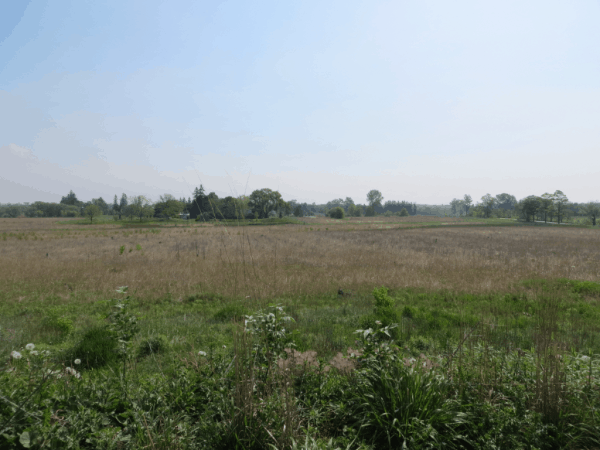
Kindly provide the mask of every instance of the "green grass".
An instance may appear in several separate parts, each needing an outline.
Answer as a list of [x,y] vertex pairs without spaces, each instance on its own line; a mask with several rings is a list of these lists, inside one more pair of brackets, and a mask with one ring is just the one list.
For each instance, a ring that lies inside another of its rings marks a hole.
[[[408,448],[596,448],[600,429],[600,308],[600,283],[561,279],[557,280],[523,280],[509,292],[480,295],[461,292],[408,289],[340,297],[335,293],[312,296],[274,298],[258,302],[247,298],[228,298],[212,292],[199,292],[181,300],[168,297],[151,302],[134,298],[130,308],[139,320],[140,330],[132,343],[126,372],[116,357],[106,318],[113,304],[109,299],[88,303],[85,291],[75,293],[69,298],[46,298],[44,305],[24,284],[0,295],[0,448],[22,448],[27,439],[39,446],[44,440],[49,448],[120,448],[267,448],[268,444],[290,449],[294,441],[306,443],[306,448],[401,448],[404,442]],[[248,357],[252,347],[235,338],[235,330],[245,317],[267,306],[267,302],[281,305],[295,321],[285,326],[298,351],[316,350],[321,365],[280,375]],[[393,343],[378,341],[378,352],[363,355],[361,365],[349,374],[324,368],[333,356],[350,348],[371,348],[355,332],[361,325],[384,326],[386,316],[397,320]],[[22,351],[29,342],[53,355],[47,364],[57,371],[79,358],[80,381],[64,376],[36,382],[36,362],[10,361],[9,352]],[[246,392],[242,380],[251,374],[261,381],[252,392]],[[558,387],[539,375],[543,372],[565,381]],[[17,295],[28,297],[21,304],[10,300]],[[61,420],[50,419],[59,409]]]

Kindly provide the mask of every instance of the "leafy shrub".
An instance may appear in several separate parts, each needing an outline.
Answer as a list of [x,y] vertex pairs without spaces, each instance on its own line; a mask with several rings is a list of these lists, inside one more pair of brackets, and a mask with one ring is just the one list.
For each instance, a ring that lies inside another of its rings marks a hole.
[[409,216],[409,214],[407,210],[405,209],[407,208],[403,208],[400,212],[399,216],[401,217],[405,217]]
[[216,321],[227,322],[236,319],[242,319],[249,313],[247,309],[243,306],[238,304],[231,304],[224,307],[217,312],[213,317]]
[[62,314],[59,308],[51,308],[46,312],[46,316],[44,319],[44,325],[51,328],[55,329],[61,333],[64,337],[70,334],[74,329],[73,321],[69,318]]
[[402,317],[411,319],[415,317],[417,312],[416,309],[407,305],[403,308],[401,315],[402,315]]
[[153,336],[155,337],[150,337],[144,340],[139,344],[137,352],[138,357],[142,358],[150,355],[160,353],[164,351],[166,347],[165,339],[161,336]]
[[90,329],[85,333],[80,341],[71,349],[66,354],[66,358],[69,362],[78,359],[82,361],[82,367],[91,368],[97,368],[102,367],[116,361],[117,357],[117,341],[114,334],[105,326],[98,326]]
[[329,215],[331,218],[338,219],[342,219],[345,217],[345,213],[343,208],[338,206],[334,208],[329,211]]

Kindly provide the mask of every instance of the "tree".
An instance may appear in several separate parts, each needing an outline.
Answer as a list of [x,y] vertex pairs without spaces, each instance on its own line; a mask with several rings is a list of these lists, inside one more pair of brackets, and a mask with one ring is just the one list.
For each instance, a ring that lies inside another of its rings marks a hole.
[[108,212],[109,207],[105,200],[101,197],[100,197],[96,199],[92,199],[91,203],[98,206],[100,209],[102,214],[107,214]]
[[[184,204],[173,197],[166,200],[158,202],[154,206],[154,216],[163,218],[168,219],[178,217],[184,208]],[[163,199],[163,196],[160,196],[161,200]]]
[[367,195],[367,201],[369,205],[369,206],[374,207],[378,206],[381,207],[382,205],[383,197],[380,191],[376,190],[371,190]]
[[350,207],[355,205],[355,204],[352,198],[348,197],[347,196],[343,203],[343,206],[346,211],[350,211],[349,210]]
[[481,198],[481,204],[486,218],[489,218],[491,214],[495,202],[495,198],[493,197],[488,193]]
[[297,205],[294,209],[293,213],[295,217],[302,217],[303,215],[302,207],[299,205]]
[[365,216],[367,217],[371,217],[375,216],[376,212],[375,213],[375,208],[373,205],[366,207]]
[[284,202],[279,192],[266,188],[253,191],[250,196],[248,205],[257,218],[262,219],[269,217],[269,212],[278,210],[278,208],[283,207]]
[[533,195],[527,197],[523,199],[519,202],[519,208],[524,215],[527,222],[529,222],[531,217],[531,220],[535,221],[535,213],[539,210],[540,206],[540,201],[539,197]]
[[596,222],[600,215],[600,202],[596,201],[594,202],[589,202],[582,207],[581,209],[583,213],[584,214],[592,220],[592,225],[596,227]]
[[539,198],[539,212],[544,216],[544,222],[548,222],[547,221],[549,215],[551,219],[556,211],[554,206],[552,194],[545,193]]
[[450,203],[451,210],[453,214],[458,215],[463,211],[464,207],[464,201],[456,198],[454,198]]
[[553,204],[555,208],[558,221],[559,225],[563,218],[567,213],[567,208],[569,201],[566,195],[562,191],[558,190],[553,194],[552,193]]
[[93,218],[99,216],[102,212],[99,206],[95,204],[90,204],[85,207],[85,215],[90,218],[90,222],[92,223]]
[[471,209],[472,203],[472,198],[470,195],[466,194],[465,195],[463,199],[463,203],[465,211],[465,215],[467,215],[469,212],[470,207]]
[[409,216],[409,214],[407,210],[405,209],[407,208],[403,208],[400,212],[400,217],[405,217]]
[[61,199],[60,203],[63,204],[69,205],[73,205],[77,206],[81,203],[77,198],[76,194],[71,190],[70,190],[69,194],[66,195],[68,196],[63,196]]
[[345,217],[345,213],[343,208],[341,206],[337,206],[329,211],[329,215],[331,218],[338,219],[342,219]]
[[505,193],[496,195],[495,201],[495,206],[500,209],[508,210],[509,209],[513,209],[517,202],[516,198],[512,195]]
[[139,217],[140,223],[144,217],[152,217],[154,214],[154,209],[149,200],[144,196],[141,195],[133,197],[130,207],[131,212],[132,216]]
[[115,195],[113,201],[112,209],[113,211],[113,216],[116,212],[119,216],[119,220],[121,217],[121,213],[120,206],[118,202],[118,198],[116,194]]
[[353,217],[361,217],[363,212],[362,206],[358,205],[351,204],[348,208],[348,216]]
[[121,219],[121,215],[126,213],[127,212],[128,202],[127,194],[123,193],[120,200],[119,207],[119,219]]

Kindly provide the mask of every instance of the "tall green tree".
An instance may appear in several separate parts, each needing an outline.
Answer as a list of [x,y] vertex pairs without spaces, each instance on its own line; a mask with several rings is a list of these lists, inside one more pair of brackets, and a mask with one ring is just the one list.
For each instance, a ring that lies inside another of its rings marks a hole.
[[116,213],[119,217],[120,220],[121,218],[121,214],[120,207],[117,195],[115,194],[112,205],[113,215]]
[[584,205],[581,209],[584,214],[592,220],[592,225],[595,226],[597,221],[600,216],[600,202],[596,201],[594,202],[589,202]]
[[377,190],[372,190],[368,192],[367,197],[367,201],[369,205],[369,206],[376,207],[380,207],[382,206],[382,202],[384,198],[381,192]]
[[63,204],[69,205],[73,205],[77,206],[81,204],[76,195],[71,189],[68,195],[62,197],[60,203]]
[[540,205],[540,201],[539,197],[533,195],[527,197],[523,199],[519,202],[519,209],[523,215],[526,221],[535,221],[535,216],[539,209]]
[[466,194],[465,194],[463,198],[463,203],[465,211],[465,215],[467,215],[469,212],[470,207],[471,209],[472,203],[472,198],[470,195]]
[[502,193],[495,196],[495,207],[501,209],[508,210],[514,208],[517,202],[517,200],[514,196],[507,193]]
[[96,217],[102,214],[102,212],[99,206],[95,204],[89,204],[85,207],[84,212],[84,214],[88,217],[90,218],[90,222],[92,223],[94,217]]
[[152,217],[154,214],[154,209],[149,199],[144,196],[141,195],[133,197],[130,207],[132,215],[139,218],[141,223],[143,218],[148,217]]
[[256,217],[262,219],[268,217],[271,211],[277,211],[281,206],[282,208],[284,202],[279,191],[274,191],[268,188],[253,191],[250,196],[248,205]]
[[568,213],[568,207],[569,201],[566,195],[560,190],[556,190],[552,196],[554,207],[556,211],[556,214],[559,225],[561,222]]
[[481,204],[486,218],[490,218],[496,199],[489,194],[489,193],[481,197]]

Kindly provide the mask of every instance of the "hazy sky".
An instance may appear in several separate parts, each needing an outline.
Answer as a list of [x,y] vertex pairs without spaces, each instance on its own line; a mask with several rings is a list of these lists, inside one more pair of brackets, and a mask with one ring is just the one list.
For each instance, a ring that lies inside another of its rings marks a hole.
[[102,196],[109,202],[115,194],[158,196],[165,193],[188,197],[198,184],[220,195],[243,194],[266,186],[280,191],[284,198],[319,203],[345,196],[364,203],[369,189],[380,189],[385,199],[440,204],[468,193],[478,200],[483,194],[509,192],[518,198],[560,189],[573,201],[588,201],[600,197],[600,0],[454,1],[191,1],[38,1],[3,1],[0,17],[0,202],[57,201],[72,188],[81,200]]

